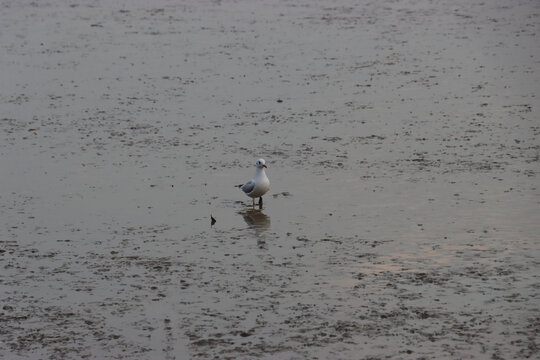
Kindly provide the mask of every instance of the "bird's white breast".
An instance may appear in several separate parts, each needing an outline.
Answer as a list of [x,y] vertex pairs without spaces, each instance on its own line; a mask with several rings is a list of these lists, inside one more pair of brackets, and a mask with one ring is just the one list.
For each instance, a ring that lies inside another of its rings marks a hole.
[[263,195],[269,190],[270,186],[269,180],[264,171],[259,172],[255,178],[255,185],[254,189],[247,195],[254,198],[259,197]]

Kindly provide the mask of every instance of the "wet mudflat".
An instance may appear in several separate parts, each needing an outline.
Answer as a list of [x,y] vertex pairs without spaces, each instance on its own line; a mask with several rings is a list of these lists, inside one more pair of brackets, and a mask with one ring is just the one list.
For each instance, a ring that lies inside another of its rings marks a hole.
[[[246,1],[68,2],[2,1],[0,16],[0,107],[0,357],[8,359],[70,358],[235,359],[517,359],[538,357],[540,228],[538,177],[540,153],[538,97],[540,90],[538,40],[540,7],[537,1],[311,1]],[[252,178],[256,158],[266,158],[271,187],[260,210],[233,185]]]

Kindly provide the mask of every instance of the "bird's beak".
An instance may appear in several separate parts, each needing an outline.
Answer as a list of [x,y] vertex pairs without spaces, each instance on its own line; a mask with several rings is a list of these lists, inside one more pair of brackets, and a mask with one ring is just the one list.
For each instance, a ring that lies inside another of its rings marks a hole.
[[262,166],[265,168],[267,168],[267,166],[265,165]]

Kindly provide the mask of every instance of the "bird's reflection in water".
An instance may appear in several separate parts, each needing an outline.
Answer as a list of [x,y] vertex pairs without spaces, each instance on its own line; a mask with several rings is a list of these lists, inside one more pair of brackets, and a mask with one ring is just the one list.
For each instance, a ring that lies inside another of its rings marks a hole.
[[264,232],[269,229],[271,224],[270,217],[265,214],[259,209],[246,209],[248,210],[238,212],[243,216],[244,220],[250,228],[254,230],[257,238],[257,243],[260,248],[266,248],[266,241]]

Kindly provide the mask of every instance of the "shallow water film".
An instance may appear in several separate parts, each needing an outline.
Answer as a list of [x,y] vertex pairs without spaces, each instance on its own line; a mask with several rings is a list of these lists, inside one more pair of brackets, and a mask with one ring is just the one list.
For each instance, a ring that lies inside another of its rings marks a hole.
[[[436,0],[328,1],[314,0],[119,1],[7,0],[0,4],[0,359],[519,359],[539,357],[540,161],[539,60],[540,3],[535,0]],[[270,189],[261,208],[235,186],[252,179],[259,156],[266,160]]]

